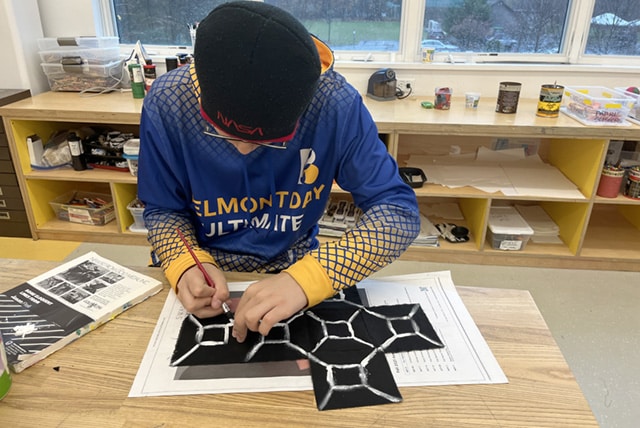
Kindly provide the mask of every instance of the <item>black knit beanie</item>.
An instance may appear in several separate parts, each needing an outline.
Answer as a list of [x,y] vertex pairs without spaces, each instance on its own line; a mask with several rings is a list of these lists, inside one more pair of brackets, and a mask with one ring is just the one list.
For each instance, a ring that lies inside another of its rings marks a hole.
[[261,2],[247,1],[228,2],[214,9],[197,27],[194,55],[195,67],[201,91],[201,105],[203,116],[218,129],[230,135],[249,141],[286,141],[292,137],[299,119],[311,100],[320,76],[321,65],[318,53],[310,34],[298,20],[284,10]]

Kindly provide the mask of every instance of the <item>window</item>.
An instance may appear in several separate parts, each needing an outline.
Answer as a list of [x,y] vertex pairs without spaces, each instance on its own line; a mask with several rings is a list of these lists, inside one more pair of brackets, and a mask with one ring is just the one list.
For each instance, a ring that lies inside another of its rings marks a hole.
[[307,28],[310,32],[325,42],[334,50],[385,51],[399,51],[400,26],[402,9],[402,0],[265,0],[265,2],[285,9],[298,18]]
[[121,44],[134,44],[139,40],[145,45],[184,46],[191,46],[190,27],[203,18],[216,6],[227,1],[204,1],[196,0],[176,2],[175,0],[111,0],[113,4],[116,28]]
[[[493,61],[631,64],[640,62],[640,11],[637,0],[257,0],[282,7],[300,19],[311,32],[329,44],[336,53],[338,60],[391,61],[411,63],[420,61],[422,48],[431,47],[444,58],[456,56]],[[140,40],[146,48],[161,53],[179,47],[190,50],[191,42],[189,28],[225,0],[97,0],[107,34],[118,34],[122,44],[129,45]]]
[[[498,1],[480,0],[442,1],[427,1],[423,39],[423,43],[439,41],[445,44],[445,51],[482,52],[491,52],[538,53],[555,54],[560,53],[569,9],[569,0],[526,0]],[[436,51],[441,49],[435,46]]]
[[586,54],[597,55],[640,55],[640,45],[639,41],[640,31],[640,8],[637,0],[596,0],[590,23],[590,27],[586,49]]

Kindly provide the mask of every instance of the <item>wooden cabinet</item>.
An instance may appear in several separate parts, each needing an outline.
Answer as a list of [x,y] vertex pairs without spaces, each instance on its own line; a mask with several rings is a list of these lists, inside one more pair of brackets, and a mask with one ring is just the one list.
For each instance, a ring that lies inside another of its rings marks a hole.
[[[620,196],[610,199],[595,196],[609,140],[640,140],[640,127],[636,125],[609,127],[588,127],[562,114],[557,120],[535,117],[536,105],[534,100],[521,100],[517,115],[495,114],[491,100],[483,98],[477,110],[465,109],[463,100],[454,99],[450,111],[426,110],[420,106],[421,98],[382,102],[365,99],[388,149],[401,166],[413,166],[409,163],[416,155],[440,155],[449,153],[452,146],[459,148],[461,154],[474,153],[480,146],[489,146],[495,139],[534,138],[540,158],[560,171],[580,192],[570,197],[547,192],[544,196],[517,196],[485,192],[470,186],[452,188],[431,184],[415,190],[422,207],[441,202],[456,202],[465,218],[454,222],[467,226],[470,232],[470,242],[453,244],[443,241],[439,248],[412,247],[403,255],[403,259],[449,262],[629,270],[640,271],[640,201]],[[35,170],[31,168],[25,141],[29,134],[49,135],[52,131],[90,124],[107,124],[116,129],[131,129],[137,132],[142,102],[132,98],[129,93],[82,97],[75,93],[54,93],[50,92],[0,108],[8,135],[17,175],[34,239],[43,238],[138,244],[146,244],[145,236],[129,232],[128,227],[134,221],[126,206],[136,195],[136,178],[128,173],[102,170],[75,171],[71,170]],[[539,204],[559,226],[563,244],[538,244],[529,242],[523,251],[494,250],[487,241],[487,219],[492,205]],[[115,203],[116,220],[104,226],[90,226],[59,221],[48,202],[68,190],[86,190],[112,194]]]
[[[470,229],[470,242],[451,244],[442,239],[440,248],[412,248],[403,255],[404,259],[486,264],[631,270],[640,272],[640,200],[625,197],[603,198],[595,195],[610,140],[640,140],[640,127],[636,125],[605,127],[585,126],[562,113],[558,119],[536,117],[536,100],[520,100],[517,115],[494,113],[495,101],[483,98],[477,110],[465,109],[463,99],[454,99],[450,110],[444,111],[423,109],[419,103],[425,99],[415,98],[400,101],[380,102],[365,99],[381,133],[388,135],[388,148],[401,166],[417,166],[411,162],[418,155],[435,158],[447,156],[454,146],[462,156],[474,154],[479,147],[490,147],[496,139],[531,140],[536,142],[539,158],[558,169],[579,191],[579,195],[569,197],[549,191],[542,196],[520,196],[506,195],[501,192],[487,193],[470,186],[452,188],[431,184],[415,190],[421,207],[442,202],[457,202],[464,216],[463,221],[441,218],[436,220],[464,225]],[[494,250],[487,240],[487,222],[490,207],[516,204],[541,206],[559,227],[562,244],[537,244],[530,241],[523,251]],[[544,186],[546,180],[543,175],[534,185]],[[424,168],[427,178],[430,174],[428,166]]]
[[[99,169],[76,171],[67,168],[44,170],[31,168],[26,141],[27,135],[38,134],[45,141],[53,132],[93,125],[107,125],[117,130],[138,133],[142,101],[131,97],[127,92],[96,96],[81,96],[77,93],[47,92],[8,106],[0,114],[7,114],[4,118],[19,184],[22,190],[33,239],[53,239],[146,245],[146,236],[127,230],[134,220],[127,207],[128,203],[137,197],[137,178],[127,172]],[[110,194],[113,198],[116,216],[114,220],[102,226],[79,224],[58,219],[49,202],[59,196],[74,190]]]
[[[0,236],[15,237],[27,237],[31,236],[30,230],[25,209],[19,187],[8,144],[8,141],[3,123],[0,120]],[[30,90],[6,89],[0,89],[0,106],[12,103],[30,96]]]

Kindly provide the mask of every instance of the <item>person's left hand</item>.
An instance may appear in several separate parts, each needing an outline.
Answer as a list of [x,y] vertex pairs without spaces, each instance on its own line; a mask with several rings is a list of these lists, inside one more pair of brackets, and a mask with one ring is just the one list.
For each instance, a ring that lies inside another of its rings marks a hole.
[[308,303],[306,295],[298,283],[287,273],[283,272],[251,284],[242,295],[234,315],[233,337],[241,343],[246,339],[247,330],[256,331],[265,337],[274,325],[278,322],[288,318],[306,307]]

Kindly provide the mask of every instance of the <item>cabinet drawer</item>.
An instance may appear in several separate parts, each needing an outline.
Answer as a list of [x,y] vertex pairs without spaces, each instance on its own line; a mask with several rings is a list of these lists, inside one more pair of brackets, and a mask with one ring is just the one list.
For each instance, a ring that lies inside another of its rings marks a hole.
[[17,178],[16,178],[15,174],[0,173],[0,187],[9,186],[18,186]]
[[6,196],[0,196],[0,210],[19,210],[24,211],[24,206],[23,202],[21,198],[14,198]]
[[10,162],[11,158],[8,146],[4,146],[0,145],[0,161],[9,160]]
[[11,161],[9,160],[0,160],[0,173],[5,173],[3,174],[9,173],[13,173],[14,171],[13,165]]
[[25,211],[16,211],[0,209],[0,236],[13,237],[31,237],[31,235]]
[[28,222],[25,210],[20,211],[3,209],[0,209],[0,223],[28,223]]
[[19,187],[15,185],[2,185],[4,186],[0,186],[0,199],[5,198],[10,198],[21,199],[21,193]]

